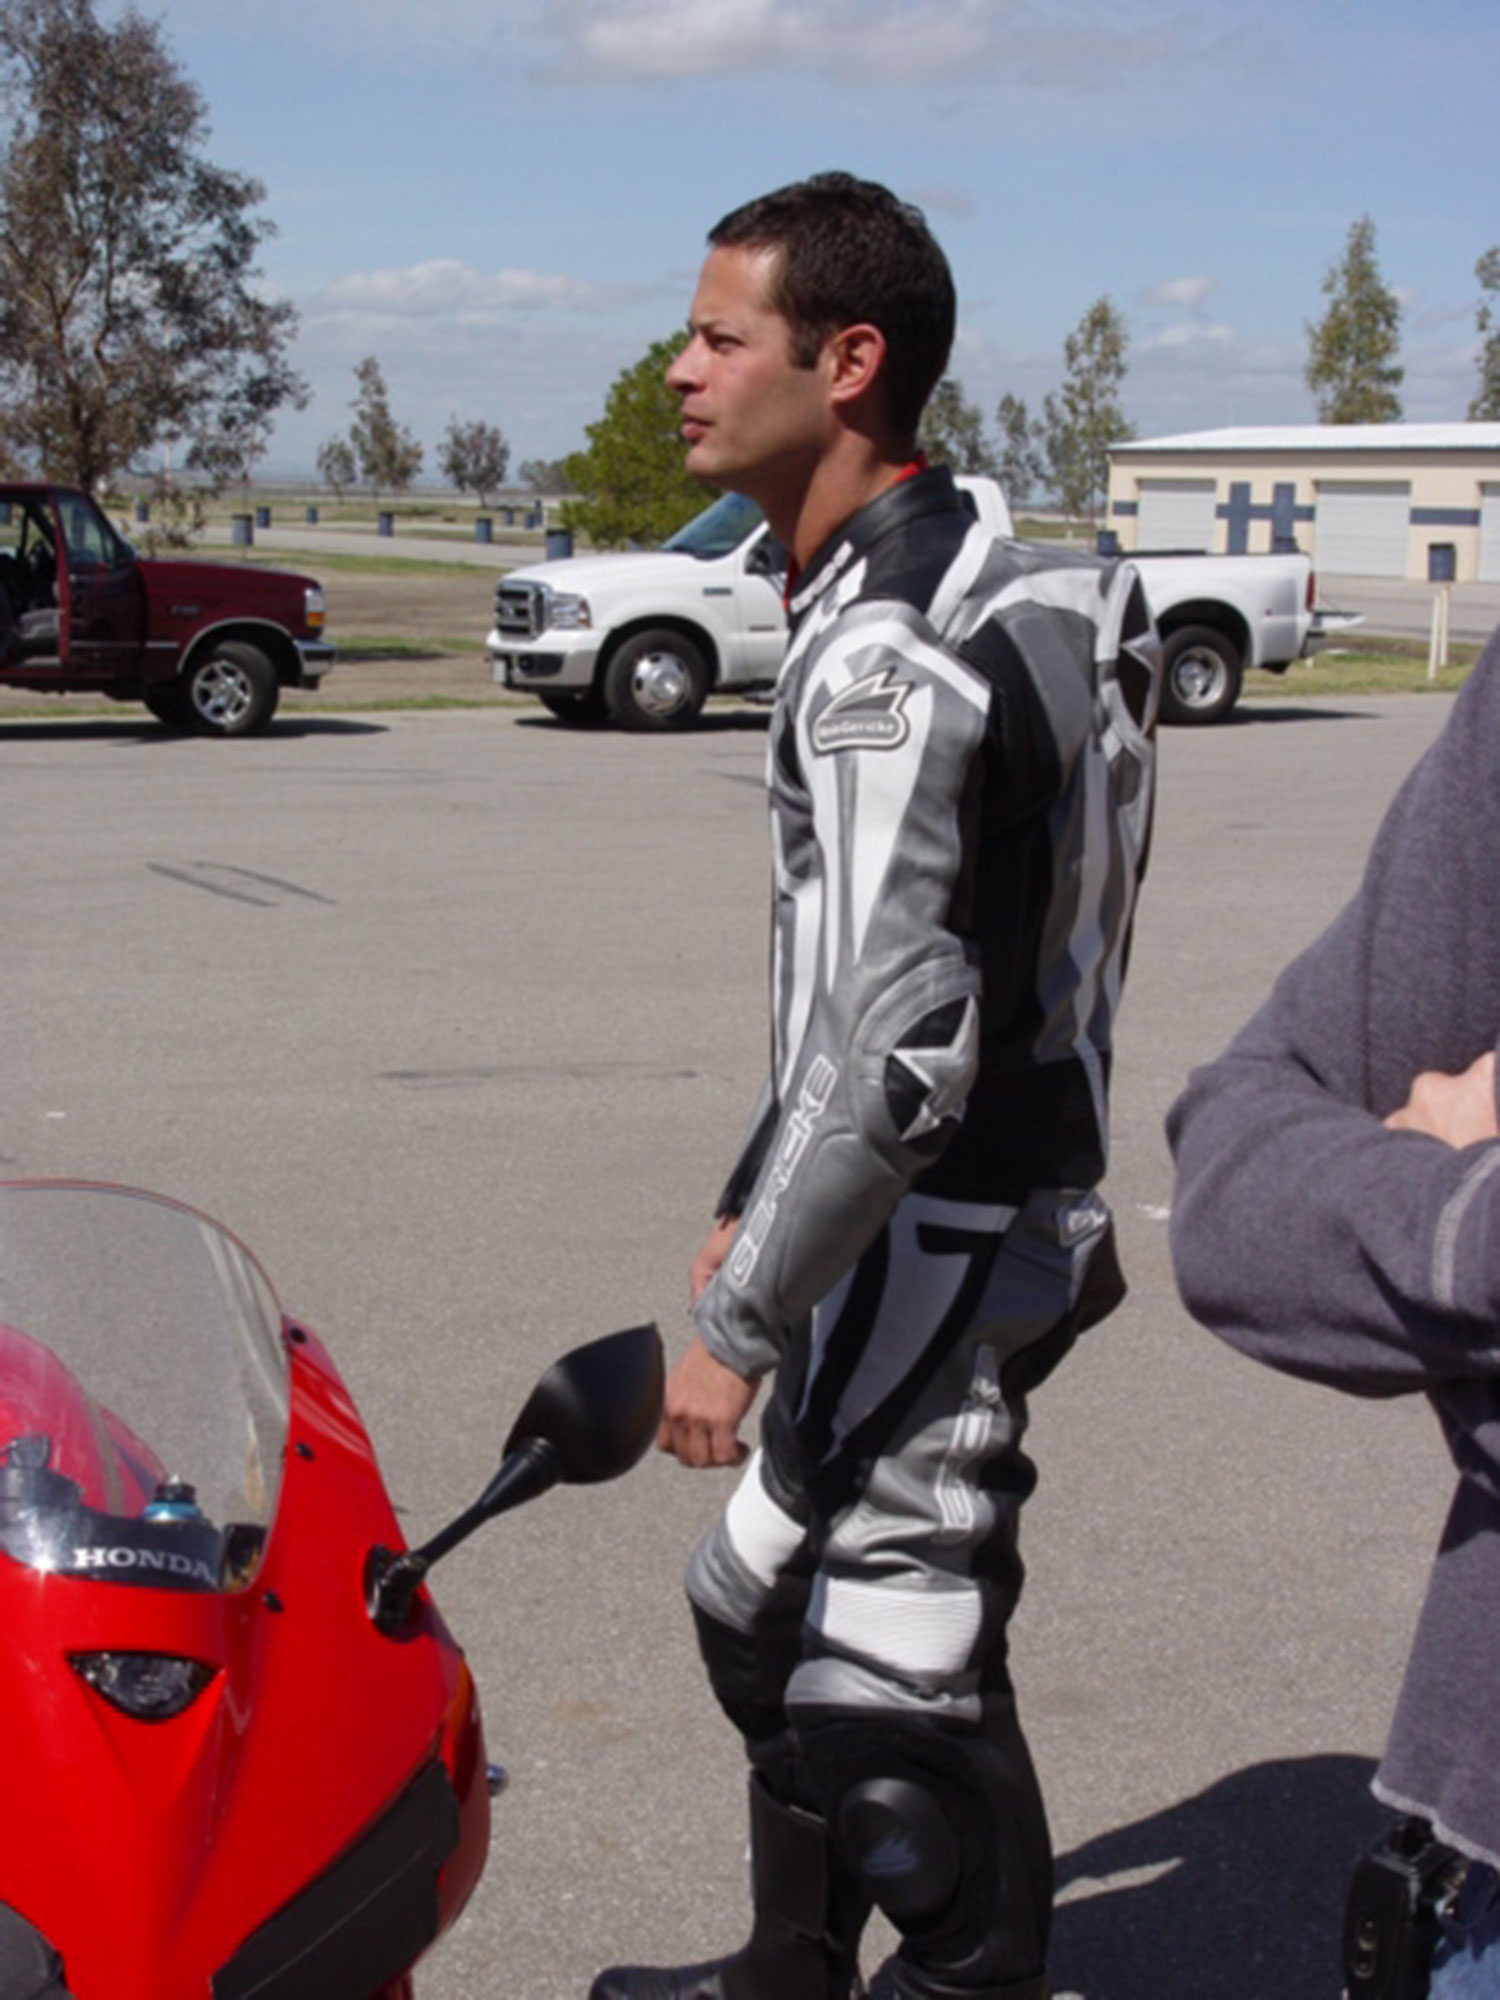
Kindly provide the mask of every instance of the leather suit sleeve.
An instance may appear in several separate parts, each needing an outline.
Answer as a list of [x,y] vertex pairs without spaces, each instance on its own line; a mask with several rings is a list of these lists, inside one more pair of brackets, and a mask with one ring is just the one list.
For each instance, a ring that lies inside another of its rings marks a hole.
[[715,1357],[746,1376],[774,1367],[790,1328],[826,1294],[877,1233],[916,1174],[937,1157],[955,1130],[977,1068],[980,979],[969,949],[950,924],[966,857],[964,803],[989,723],[989,689],[905,606],[873,603],[849,611],[811,653],[786,726],[794,731],[777,782],[798,788],[803,850],[779,853],[776,920],[783,966],[775,1123],[727,1258],[695,1309],[699,1331]]
[[768,1077],[758,1096],[740,1153],[715,1206],[716,1219],[736,1219],[742,1215],[775,1133],[777,1118],[777,1108],[773,1084]]

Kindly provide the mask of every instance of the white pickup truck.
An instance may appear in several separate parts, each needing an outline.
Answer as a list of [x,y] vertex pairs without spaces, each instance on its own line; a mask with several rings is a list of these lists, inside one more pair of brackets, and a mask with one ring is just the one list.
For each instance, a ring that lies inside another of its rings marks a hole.
[[[552,561],[510,573],[499,582],[487,655],[495,681],[534,694],[559,719],[580,724],[611,719],[632,730],[663,730],[692,722],[710,693],[770,694],[787,639],[782,596],[784,557],[752,501],[727,493],[657,550]],[[1138,556],[1136,562],[1164,644],[1163,720],[1180,723],[1217,721],[1235,705],[1247,667],[1281,671],[1321,637],[1309,557],[1287,554],[1267,556]],[[960,477],[956,483],[981,522],[1002,537],[1014,533],[1010,512],[999,484],[985,477]]]

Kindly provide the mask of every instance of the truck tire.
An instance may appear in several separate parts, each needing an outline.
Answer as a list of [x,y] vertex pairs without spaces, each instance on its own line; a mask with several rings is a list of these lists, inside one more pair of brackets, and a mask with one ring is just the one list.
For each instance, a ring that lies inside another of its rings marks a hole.
[[191,726],[184,683],[175,680],[155,684],[147,689],[142,697],[147,708],[154,717],[169,728],[185,729]]
[[686,636],[669,628],[652,628],[633,634],[616,648],[606,665],[603,681],[604,700],[612,717],[624,728],[636,731],[664,731],[688,725],[700,712],[709,687],[709,671],[700,648]]
[[223,641],[212,644],[194,660],[181,681],[185,717],[190,726],[202,733],[227,737],[243,735],[264,727],[274,715],[279,697],[279,683],[273,663],[258,647],[243,641]]
[[539,693],[538,698],[543,708],[559,722],[575,728],[589,727],[605,721],[608,712],[602,696],[596,688],[577,694]]
[[1170,634],[1163,643],[1163,679],[1160,712],[1162,722],[1183,725],[1200,725],[1219,721],[1233,709],[1241,691],[1242,663],[1232,641],[1216,630],[1205,626],[1186,626]]

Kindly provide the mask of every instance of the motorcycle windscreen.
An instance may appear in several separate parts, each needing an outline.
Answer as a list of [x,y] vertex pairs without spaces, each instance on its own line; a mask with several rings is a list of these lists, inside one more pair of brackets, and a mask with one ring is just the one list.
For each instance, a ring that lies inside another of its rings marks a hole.
[[107,1582],[199,1591],[240,1590],[252,1580],[272,1517],[287,1431],[288,1377],[280,1308],[260,1266],[234,1237],[194,1210],[146,1192],[86,1183],[0,1183],[0,1552],[35,1569]]

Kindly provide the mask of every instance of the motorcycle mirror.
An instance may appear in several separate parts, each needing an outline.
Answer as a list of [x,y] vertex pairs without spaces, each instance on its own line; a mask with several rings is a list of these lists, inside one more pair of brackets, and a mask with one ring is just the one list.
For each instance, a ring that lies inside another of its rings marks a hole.
[[596,1483],[619,1477],[638,1462],[655,1435],[661,1416],[664,1376],[661,1340],[654,1323],[622,1330],[581,1346],[555,1362],[537,1385],[514,1424],[505,1447],[505,1457],[534,1443],[545,1443],[557,1454],[559,1479],[565,1483]]
[[395,1558],[386,1550],[372,1550],[366,1564],[366,1591],[371,1617],[379,1629],[390,1634],[400,1628],[416,1588],[432,1565],[490,1519],[542,1494],[558,1483],[599,1483],[622,1475],[639,1461],[655,1435],[661,1414],[665,1370],[660,1336],[655,1324],[645,1323],[586,1343],[555,1362],[535,1387],[512,1428],[499,1469],[476,1503],[420,1548]]

